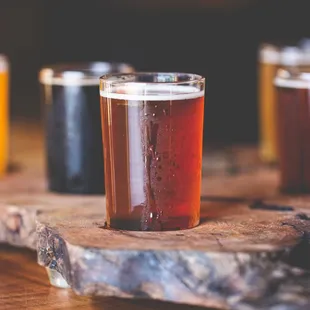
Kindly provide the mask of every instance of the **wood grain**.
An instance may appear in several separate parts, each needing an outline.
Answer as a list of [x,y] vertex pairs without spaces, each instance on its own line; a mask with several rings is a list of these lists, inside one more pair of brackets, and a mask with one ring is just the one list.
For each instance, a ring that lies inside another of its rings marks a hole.
[[[201,225],[193,229],[174,232],[134,232],[103,229],[105,209],[96,205],[74,211],[69,209],[47,212],[38,216],[38,258],[40,264],[54,268],[61,273],[77,294],[103,296],[115,296],[127,298],[147,298],[229,309],[273,309],[276,305],[280,309],[301,309],[306,305],[310,308],[310,278],[308,273],[310,254],[309,238],[310,232],[310,201],[309,197],[297,198],[280,197],[268,200],[267,204],[256,203],[254,210],[251,203],[239,202],[206,202],[202,204],[203,220]],[[280,211],[263,209],[267,207],[278,207]],[[300,256],[305,258],[300,262]]]

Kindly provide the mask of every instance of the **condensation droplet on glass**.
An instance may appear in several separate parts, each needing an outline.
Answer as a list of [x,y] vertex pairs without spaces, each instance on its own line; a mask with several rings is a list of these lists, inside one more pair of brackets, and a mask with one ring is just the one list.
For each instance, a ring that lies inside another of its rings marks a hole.
[[148,113],[144,113],[144,116],[148,116]]
[[157,105],[153,106],[156,108],[157,108]]
[[154,113],[151,115],[154,117],[157,115]]

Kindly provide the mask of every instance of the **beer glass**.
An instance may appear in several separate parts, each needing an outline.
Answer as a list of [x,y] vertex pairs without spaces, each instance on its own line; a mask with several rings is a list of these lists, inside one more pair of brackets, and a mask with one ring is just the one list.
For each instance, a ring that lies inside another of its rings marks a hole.
[[99,94],[99,76],[111,72],[133,72],[134,68],[127,64],[117,63],[93,62],[95,63],[65,64],[55,65],[43,68],[39,74],[45,113],[46,143],[46,161],[48,189],[55,192],[78,194],[101,194],[105,192],[104,182],[100,107],[98,106]]
[[3,55],[0,54],[0,176],[6,172],[8,166],[9,148],[9,64],[7,58]]
[[273,84],[274,79],[279,68],[285,68],[290,69],[298,67],[306,67],[310,65],[310,56],[309,47],[306,46],[306,41],[300,46],[285,46],[279,47],[271,45],[262,45],[260,52],[259,77],[259,98],[260,120],[260,153],[262,161],[268,163],[278,163],[277,136],[277,120],[278,116],[276,112],[276,91]]
[[282,191],[290,193],[301,193],[303,192],[310,193],[310,104],[310,68],[292,68],[291,70],[283,69],[279,69],[276,77],[274,81],[277,92],[277,100],[276,111],[278,119],[278,146],[279,156],[280,178],[280,186]]
[[200,214],[200,204],[203,126],[204,106],[204,93],[205,79],[199,75],[183,73],[137,73],[131,74],[106,75],[100,78],[101,113],[102,121],[105,171],[107,222],[107,227],[129,230],[155,231],[168,230],[177,230],[191,228],[199,224]]
[[275,108],[275,92],[273,82],[280,60],[280,52],[277,46],[269,44],[265,44],[261,46],[259,51],[258,82],[259,119],[260,139],[260,156],[263,162],[268,163],[272,163],[277,161],[276,142]]

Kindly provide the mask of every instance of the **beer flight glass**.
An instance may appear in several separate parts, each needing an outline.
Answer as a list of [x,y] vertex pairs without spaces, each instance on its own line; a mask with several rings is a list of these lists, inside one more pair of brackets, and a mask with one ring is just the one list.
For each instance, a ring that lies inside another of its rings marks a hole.
[[278,116],[276,112],[276,103],[277,99],[276,90],[273,84],[273,82],[279,68],[291,68],[296,67],[305,68],[310,65],[310,40],[303,40],[297,45],[284,46],[269,44],[264,44],[260,47],[259,54],[258,81],[259,107],[260,146],[260,156],[262,161],[266,163],[278,163],[277,136],[277,120]]
[[103,194],[105,189],[104,182],[102,142],[100,111],[98,104],[99,96],[99,77],[104,74],[121,72],[126,73],[133,72],[134,68],[128,64],[118,63],[94,62],[95,63],[68,64],[56,65],[44,68],[40,71],[39,76],[45,113],[46,139],[46,160],[48,187],[49,191],[77,194]]
[[120,229],[150,231],[175,230],[191,228],[199,224],[200,214],[200,204],[204,102],[205,79],[199,75],[182,73],[135,73],[133,74],[114,74],[102,76],[100,80],[100,99],[103,137],[107,214],[107,227]]
[[286,69],[279,69],[274,81],[277,93],[277,100],[276,109],[278,121],[278,146],[280,174],[280,186],[282,191],[289,193],[310,193],[310,68],[294,68],[290,70]]
[[259,147],[260,156],[263,162],[269,163],[273,163],[277,161],[276,142],[276,121],[275,108],[276,96],[273,81],[280,64],[280,47],[270,44],[263,44],[260,48],[259,52],[258,79],[258,91],[259,113],[260,142]]
[[9,147],[9,63],[7,57],[1,54],[0,55],[0,176],[6,173],[8,167]]

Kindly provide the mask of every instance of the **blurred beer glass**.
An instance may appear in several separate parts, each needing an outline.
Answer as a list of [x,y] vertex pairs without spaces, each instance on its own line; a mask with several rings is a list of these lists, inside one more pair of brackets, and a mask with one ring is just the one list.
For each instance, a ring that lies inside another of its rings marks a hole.
[[102,138],[101,127],[100,108],[98,104],[99,98],[99,76],[108,73],[126,73],[133,72],[134,68],[130,64],[120,63],[95,62],[91,63],[67,64],[48,66],[42,69],[39,74],[39,79],[41,87],[45,113],[46,143],[46,162],[48,186],[49,191],[77,194],[105,194],[103,164]]
[[258,81],[258,90],[259,112],[259,118],[260,140],[259,146],[260,156],[263,162],[270,163],[275,162],[277,158],[276,151],[276,141],[275,114],[275,91],[273,81],[280,62],[280,50],[277,46],[269,44],[263,44],[260,48],[259,52]]
[[275,110],[275,106],[277,93],[274,86],[273,81],[279,68],[292,70],[306,67],[310,65],[310,50],[309,46],[304,44],[303,48],[297,45],[279,47],[267,45],[262,47],[260,53],[259,78],[259,101],[260,123],[260,156],[263,162],[268,163],[278,163],[277,134],[277,121],[278,115]]
[[7,57],[1,54],[0,55],[0,176],[4,174],[7,170],[8,166],[9,154],[9,63]]
[[289,193],[310,193],[310,101],[310,68],[300,67],[291,67],[293,68],[279,69],[276,77],[274,81],[276,87],[277,95],[276,112],[278,120],[278,130],[277,134],[278,138],[278,148],[280,175],[280,187],[282,191]]

